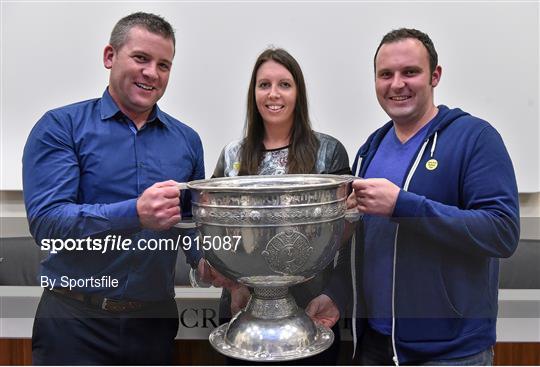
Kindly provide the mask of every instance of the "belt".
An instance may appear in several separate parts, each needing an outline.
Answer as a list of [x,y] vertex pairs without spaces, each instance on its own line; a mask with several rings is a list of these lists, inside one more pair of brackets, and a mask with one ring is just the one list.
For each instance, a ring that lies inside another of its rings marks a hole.
[[113,313],[119,313],[137,311],[145,308],[152,304],[155,304],[155,302],[125,301],[112,299],[97,295],[86,294],[77,292],[64,288],[55,288],[51,291],[68,298],[79,301],[88,305]]

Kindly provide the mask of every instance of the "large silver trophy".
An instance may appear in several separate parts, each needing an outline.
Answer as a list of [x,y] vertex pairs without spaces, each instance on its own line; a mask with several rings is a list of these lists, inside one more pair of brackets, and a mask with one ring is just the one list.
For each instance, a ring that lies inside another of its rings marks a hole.
[[303,358],[322,352],[332,344],[334,336],[331,330],[323,326],[314,324],[302,309],[298,307],[288,291],[288,287],[307,281],[323,270],[333,259],[339,247],[344,228],[348,184],[353,178],[333,175],[278,175],[274,176],[246,176],[194,181],[187,184],[193,195],[193,215],[201,233],[199,238],[209,245],[205,247],[205,259],[220,273],[253,289],[252,295],[245,309],[236,314],[228,324],[221,325],[210,334],[210,342],[215,349],[230,357],[252,361],[277,361]]

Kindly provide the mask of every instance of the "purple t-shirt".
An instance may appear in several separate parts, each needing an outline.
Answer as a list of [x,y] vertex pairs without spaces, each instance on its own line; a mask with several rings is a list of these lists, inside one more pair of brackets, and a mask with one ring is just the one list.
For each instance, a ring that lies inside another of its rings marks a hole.
[[[394,242],[397,225],[388,218],[370,215],[364,215],[365,239],[365,260],[363,264],[364,286],[369,323],[372,328],[382,334],[391,335],[392,329],[392,283]],[[436,117],[404,143],[400,142],[393,127],[387,132],[368,167],[364,178],[385,178],[402,188],[404,183],[406,174],[408,169],[425,139],[428,127],[437,117]]]

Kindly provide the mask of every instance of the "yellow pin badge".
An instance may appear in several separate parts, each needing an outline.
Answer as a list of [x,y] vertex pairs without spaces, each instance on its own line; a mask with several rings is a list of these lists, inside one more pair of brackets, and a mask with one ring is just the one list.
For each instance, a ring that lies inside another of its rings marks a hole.
[[431,171],[435,170],[438,166],[438,161],[435,159],[431,159],[427,161],[425,167],[426,165],[426,169]]
[[237,171],[239,170],[240,166],[240,162],[234,162],[233,165],[233,169]]

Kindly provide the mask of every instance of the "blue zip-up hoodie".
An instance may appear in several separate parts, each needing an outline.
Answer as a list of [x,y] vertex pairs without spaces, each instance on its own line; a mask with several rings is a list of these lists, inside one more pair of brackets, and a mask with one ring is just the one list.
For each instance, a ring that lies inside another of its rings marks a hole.
[[[519,238],[519,202],[516,181],[511,161],[500,135],[490,124],[459,109],[451,109],[441,104],[438,117],[429,128],[424,143],[409,166],[391,218],[398,225],[394,248],[393,295],[393,344],[398,363],[465,357],[483,351],[495,343],[498,288],[499,258],[508,257],[515,251]],[[343,279],[350,279],[350,251],[342,251],[337,269],[326,293],[335,301],[343,313],[350,300],[351,288]],[[352,170],[360,176],[364,175],[381,141],[392,125],[391,121],[372,134],[358,152]],[[354,307],[358,318],[369,318],[362,303],[362,224],[358,224],[356,235],[356,255],[353,259],[358,304]]]

